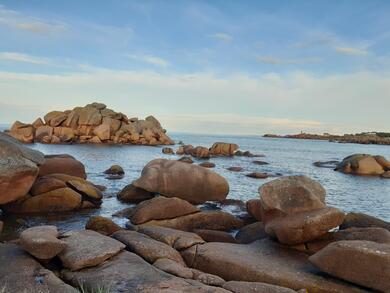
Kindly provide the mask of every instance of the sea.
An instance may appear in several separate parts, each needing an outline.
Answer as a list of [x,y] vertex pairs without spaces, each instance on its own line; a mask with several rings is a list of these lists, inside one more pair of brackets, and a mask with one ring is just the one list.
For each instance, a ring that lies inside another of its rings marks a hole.
[[[264,138],[260,136],[237,136],[179,133],[168,133],[176,142],[209,147],[215,142],[226,142],[239,144],[241,150],[265,156],[257,158],[243,157],[217,157],[208,159],[217,165],[212,170],[226,178],[229,184],[230,190],[227,198],[245,201],[259,198],[258,190],[261,185],[276,178],[258,179],[250,178],[245,175],[251,172],[263,172],[272,174],[276,176],[305,175],[320,182],[327,191],[326,200],[327,204],[341,209],[347,212],[360,212],[375,216],[390,222],[390,180],[372,176],[357,176],[340,173],[330,168],[322,168],[314,166],[312,162],[319,161],[341,160],[348,155],[356,153],[364,153],[384,156],[390,160],[390,146],[353,144],[339,143],[317,140],[308,140],[273,138]],[[63,231],[84,227],[89,217],[93,215],[99,215],[111,218],[120,225],[125,225],[126,219],[111,216],[116,212],[132,205],[122,203],[117,200],[116,195],[120,190],[139,177],[144,166],[150,161],[157,158],[178,159],[179,156],[162,154],[162,146],[110,145],[98,145],[84,144],[62,145],[31,144],[30,147],[46,154],[70,154],[79,160],[85,165],[88,178],[93,183],[106,186],[103,202],[101,209],[87,210],[59,215],[41,216],[7,216],[4,237],[12,237],[27,226],[32,226],[42,224],[51,224],[56,225]],[[106,179],[104,171],[114,164],[121,165],[125,172],[124,179],[114,180]],[[218,207],[233,213],[243,212],[234,206],[227,206]],[[243,168],[241,172],[228,171],[227,167],[238,166]],[[253,160],[261,160],[270,164],[264,165],[254,164]],[[194,159],[196,164],[205,161]],[[176,145],[172,147],[175,149],[180,145]]]

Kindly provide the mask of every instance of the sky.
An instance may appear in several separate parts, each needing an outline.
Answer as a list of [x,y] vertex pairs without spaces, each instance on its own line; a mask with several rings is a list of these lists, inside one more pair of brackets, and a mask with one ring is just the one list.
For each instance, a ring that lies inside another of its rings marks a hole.
[[95,101],[102,102],[112,109],[140,118],[153,114],[170,131],[218,134],[254,134],[275,133],[282,134],[303,132],[322,133],[352,133],[364,131],[390,131],[390,0],[315,0],[233,1],[229,0],[197,1],[184,0],[154,1],[137,1],[123,0],[101,1],[0,0],[0,123],[11,123],[16,120],[30,122],[52,110],[66,110]]

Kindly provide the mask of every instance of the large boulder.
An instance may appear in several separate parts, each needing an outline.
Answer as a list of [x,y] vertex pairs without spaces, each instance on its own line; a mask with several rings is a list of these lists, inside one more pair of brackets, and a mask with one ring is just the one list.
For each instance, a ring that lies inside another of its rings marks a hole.
[[324,293],[334,292],[332,293],[366,292],[366,290],[361,289],[350,284],[327,276],[322,275],[308,262],[308,256],[304,253],[287,248],[267,239],[264,239],[250,244],[235,244],[211,242],[194,246],[182,252],[182,254],[188,266],[195,268],[204,272],[216,275],[221,277],[227,281],[234,281],[261,282],[297,290],[304,288],[309,292]]
[[30,124],[25,124],[21,122],[17,121],[12,125],[12,126],[9,132],[9,136],[10,135],[19,141],[25,143],[32,143],[34,139],[34,127]]
[[130,184],[126,186],[117,194],[118,201],[119,200],[126,203],[137,203],[153,198],[154,194],[153,193],[137,187],[132,184]]
[[343,161],[339,164],[337,166],[335,170],[356,175],[380,175],[384,173],[387,168],[387,163],[388,163],[386,159],[380,156],[373,156],[366,154],[354,154],[343,159]]
[[98,292],[105,291],[114,293],[125,292],[135,292],[152,293],[156,292],[167,293],[175,292],[216,293],[228,293],[229,291],[219,288],[204,285],[199,282],[179,278],[164,272],[147,263],[145,260],[133,253],[125,251],[113,257],[109,260],[99,266],[75,272],[67,271],[63,272],[63,277],[66,281],[75,286],[80,286],[85,290],[89,292]]
[[253,242],[257,240],[263,239],[268,237],[268,234],[265,232],[263,223],[261,222],[256,222],[245,226],[240,229],[237,233],[235,237],[238,243],[244,244],[248,244]]
[[205,159],[210,157],[210,153],[208,148],[200,146],[198,146],[196,147],[191,149],[191,150],[190,154],[194,157],[198,158],[199,159]]
[[258,221],[262,221],[261,210],[261,200],[259,199],[251,199],[246,202],[246,208],[249,215],[250,215]]
[[93,133],[97,136],[98,136],[101,141],[109,140],[110,138],[110,125],[108,124],[102,124],[98,126],[93,130]]
[[185,266],[185,264],[179,252],[170,246],[162,242],[155,240],[148,236],[144,234],[133,231],[121,230],[123,231],[118,231],[113,234],[112,237],[125,244],[127,250],[136,253],[150,263],[154,263],[156,260],[164,258],[172,260]]
[[354,240],[355,241],[341,241],[332,243],[326,246],[326,247],[310,257],[309,260],[316,266],[323,271],[333,276],[370,288],[384,292],[390,292],[390,246],[387,244],[379,244],[374,242]]
[[195,204],[202,203],[209,200],[221,200],[225,199],[229,191],[229,186],[226,180],[220,175],[202,167],[172,160],[160,159],[155,159],[150,162],[143,168],[141,177],[132,183],[135,186],[151,192],[156,192],[168,197],[178,197]]
[[67,119],[67,114],[61,111],[54,111],[47,113],[44,117],[45,123],[49,126],[54,127],[58,126]]
[[11,213],[17,213],[15,214],[24,213],[46,213],[65,212],[80,209],[82,201],[82,197],[79,193],[67,187],[54,190],[41,194],[34,196],[28,196],[6,206],[5,210]]
[[8,243],[6,244],[0,243],[0,291],[6,293],[35,292],[45,292],[68,293],[77,293],[80,291],[65,283],[52,272],[43,267],[32,257],[17,245]]
[[219,142],[215,142],[210,149],[210,153],[213,155],[222,156],[232,156],[239,148],[238,144]]
[[79,112],[79,118],[78,123],[79,125],[88,126],[97,126],[101,124],[102,120],[102,116],[99,110],[99,109],[96,108],[92,106],[87,106],[80,109]]
[[125,245],[118,241],[109,237],[100,234],[91,230],[73,230],[75,231],[70,231],[64,234],[62,239],[66,244],[66,248],[58,256],[62,262],[63,266],[73,271],[82,269],[87,267],[96,266],[100,264],[118,253],[125,248]]
[[5,204],[21,198],[27,194],[34,182],[38,174],[39,170],[38,165],[43,164],[45,160],[43,154],[39,152],[28,148],[22,145],[16,140],[7,135],[0,132],[0,204]]
[[142,224],[142,225],[147,226],[153,225],[154,226],[159,226],[171,228],[186,231],[192,231],[198,229],[229,231],[241,228],[244,225],[242,220],[237,218],[231,214],[226,212],[220,211],[203,211],[171,219],[159,220],[152,220]]
[[85,168],[83,164],[70,155],[65,155],[46,155],[45,157],[46,159],[44,163],[40,165],[39,172],[39,176],[42,176],[56,173],[65,174],[82,178],[86,178]]
[[23,231],[20,236],[20,245],[28,252],[35,257],[42,260],[47,260],[51,259],[57,255],[66,248],[66,243],[58,239],[59,234],[57,230],[56,226],[37,226],[35,227],[29,228]]
[[259,189],[262,213],[261,213],[264,223],[276,217],[290,215],[299,212],[309,211],[315,209],[319,209],[325,207],[325,199],[326,191],[321,185],[321,184],[305,176],[286,176],[274,180],[262,185]]
[[137,225],[153,220],[157,220],[170,219],[198,212],[200,210],[188,202],[184,200],[175,197],[173,198],[168,198],[161,196],[159,196],[152,199],[144,201],[137,205],[131,217],[132,223]]
[[278,241],[284,244],[293,245],[307,242],[316,239],[325,234],[330,230],[340,225],[343,221],[344,217],[344,213],[333,207],[326,207],[324,208],[296,213],[285,217],[280,217],[272,220],[265,225],[265,230],[268,234],[276,237]]
[[48,176],[41,176],[43,177],[38,177],[31,188],[30,193],[33,196],[49,192],[58,189],[67,187],[66,183],[64,181]]

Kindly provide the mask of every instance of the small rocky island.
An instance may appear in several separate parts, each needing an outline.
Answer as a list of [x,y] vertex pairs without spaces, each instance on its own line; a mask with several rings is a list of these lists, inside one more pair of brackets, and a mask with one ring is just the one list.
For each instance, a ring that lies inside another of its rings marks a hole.
[[346,143],[369,144],[390,145],[390,133],[380,132],[366,132],[354,134],[334,135],[326,133],[322,134],[313,134],[301,132],[302,133],[296,134],[286,135],[266,134],[262,137],[271,138],[282,138],[299,139],[320,140],[324,140],[332,142]]
[[[230,184],[219,174],[202,166],[181,161],[157,158],[146,164],[139,177],[117,194],[117,200],[129,205],[112,216],[128,219],[125,225],[120,226],[107,217],[91,216],[83,229],[62,231],[52,225],[27,227],[15,240],[0,242],[0,293],[37,292],[69,293],[86,292],[97,293],[144,292],[253,293],[257,292],[286,293],[300,292],[337,293],[390,292],[390,223],[362,213],[344,213],[341,209],[326,205],[326,191],[320,183],[305,176],[284,176],[259,186],[257,198],[244,202],[227,198]],[[0,133],[0,208],[3,212],[2,221],[14,214],[43,215],[98,208],[105,199],[102,193],[103,187],[88,181],[84,165],[69,155],[45,155],[22,144],[10,136]],[[344,172],[351,170],[358,173],[382,163],[382,171],[389,166],[378,157],[359,156],[343,160]],[[230,156],[237,153],[238,145],[217,143],[209,151],[214,155]],[[203,157],[205,148],[183,147],[178,152]],[[231,205],[242,211],[238,216],[215,207]],[[124,171],[118,166],[113,166],[105,173],[121,175]],[[0,234],[4,224],[0,220]]]
[[151,145],[169,145],[174,143],[166,134],[166,130],[162,128],[160,123],[154,116],[148,116],[144,120],[136,118],[128,118],[125,114],[108,109],[105,104],[95,102],[82,107],[77,107],[71,110],[59,111],[51,111],[44,116],[44,119],[38,118],[32,123],[28,124],[17,121],[14,123],[9,131],[9,135],[24,143],[30,143],[37,142],[49,144],[64,143],[103,143],[126,144]]

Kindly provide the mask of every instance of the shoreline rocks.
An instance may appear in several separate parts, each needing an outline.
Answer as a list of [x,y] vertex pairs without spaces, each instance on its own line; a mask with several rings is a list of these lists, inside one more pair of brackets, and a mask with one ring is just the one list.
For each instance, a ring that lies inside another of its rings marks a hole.
[[39,118],[31,124],[26,124],[16,120],[7,134],[24,143],[30,143],[37,142],[50,144],[61,143],[98,143],[153,145],[170,145],[175,143],[166,135],[166,131],[155,117],[149,116],[143,120],[136,118],[128,118],[125,114],[111,110],[101,103],[92,103],[82,107],[76,107],[72,110],[58,111],[51,111],[44,116],[44,121]]
[[366,154],[353,154],[343,159],[343,161],[336,166],[335,171],[339,171],[346,174],[361,175],[366,175],[379,176],[384,175],[383,178],[387,177],[385,173],[390,170],[390,162],[386,160],[383,156],[373,156]]

